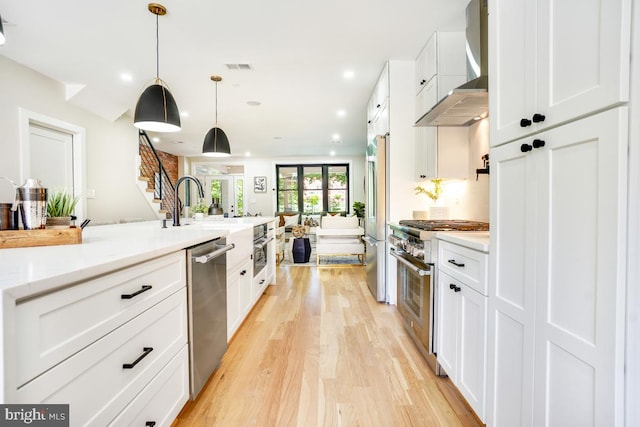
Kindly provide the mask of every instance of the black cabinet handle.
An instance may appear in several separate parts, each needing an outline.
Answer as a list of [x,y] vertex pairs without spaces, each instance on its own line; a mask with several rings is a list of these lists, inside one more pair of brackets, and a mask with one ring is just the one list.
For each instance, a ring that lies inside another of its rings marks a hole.
[[424,80],[421,80],[420,85],[424,85],[422,84],[426,83],[426,80],[422,79]]
[[381,104],[377,104],[376,108],[380,108]]
[[448,259],[448,263],[450,263],[458,267],[463,267],[466,265],[463,263],[457,263],[454,259],[450,259],[449,261]]
[[262,279],[260,282],[260,284],[263,284],[265,281],[265,279]]
[[418,176],[423,179],[426,178],[426,175],[421,174],[421,175]]
[[146,427],[154,427],[156,424],[156,422],[154,421],[147,421],[145,424]]
[[459,292],[461,291],[461,287],[459,287],[455,286],[454,288],[454,292]]
[[143,285],[140,290],[131,294],[122,294],[121,297],[123,299],[131,299],[138,295],[151,289],[152,289],[152,286],[148,285]]
[[525,153],[530,151],[534,148],[530,145],[525,143],[526,144],[522,144],[520,148],[521,152]]
[[456,285],[452,283],[449,285],[449,287],[451,290],[455,289]]
[[540,148],[545,146],[545,141],[543,140],[538,139],[534,139],[532,144],[533,146],[533,148]]
[[248,272],[246,270],[242,270],[240,273],[240,275],[244,275]]
[[371,120],[368,120],[367,123],[370,124],[371,122]]
[[153,351],[153,347],[144,347],[143,350],[143,354],[136,359],[133,363],[127,363],[123,364],[123,369],[131,369],[134,367],[152,351]]
[[535,123],[544,122],[546,118],[546,116],[542,114],[536,113],[535,113],[532,118],[532,121]]
[[531,125],[532,123],[532,121],[528,119],[524,118],[522,120],[521,118],[520,125],[522,127],[527,127]]

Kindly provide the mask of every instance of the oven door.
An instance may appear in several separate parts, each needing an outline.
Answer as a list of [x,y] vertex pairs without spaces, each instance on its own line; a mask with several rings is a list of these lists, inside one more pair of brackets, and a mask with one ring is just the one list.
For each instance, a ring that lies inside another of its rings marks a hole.
[[391,250],[389,254],[397,260],[397,280],[399,305],[405,328],[421,353],[438,376],[440,370],[435,357],[435,318],[435,297],[434,278],[435,266],[424,263],[401,250]]
[[268,260],[268,243],[275,239],[273,236],[268,238],[262,238],[254,241],[253,264],[254,278],[266,267]]

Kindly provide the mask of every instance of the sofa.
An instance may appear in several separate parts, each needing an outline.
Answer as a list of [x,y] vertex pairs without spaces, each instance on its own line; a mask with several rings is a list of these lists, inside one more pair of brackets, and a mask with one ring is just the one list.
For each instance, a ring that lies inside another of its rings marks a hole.
[[321,266],[321,257],[332,256],[357,255],[360,265],[364,265],[364,245],[360,237],[364,235],[364,229],[359,226],[359,219],[354,216],[350,217],[334,216],[325,216],[321,218],[320,226],[316,231],[316,248],[317,264]]

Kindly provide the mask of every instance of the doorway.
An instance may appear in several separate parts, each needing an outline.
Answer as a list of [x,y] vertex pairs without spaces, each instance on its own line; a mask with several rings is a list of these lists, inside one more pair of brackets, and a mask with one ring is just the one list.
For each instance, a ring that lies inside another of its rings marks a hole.
[[39,178],[43,186],[49,189],[66,189],[79,198],[74,214],[80,219],[85,217],[86,199],[83,194],[85,170],[85,132],[84,128],[20,108],[19,112],[20,128],[21,162],[21,174],[20,179],[22,183],[28,178]]
[[245,188],[244,169],[244,164],[225,164],[205,162],[206,163],[196,162],[191,164],[192,174],[198,178],[204,186],[206,204],[211,204],[213,199],[217,200],[225,215],[229,217],[240,217],[246,214],[244,203]]

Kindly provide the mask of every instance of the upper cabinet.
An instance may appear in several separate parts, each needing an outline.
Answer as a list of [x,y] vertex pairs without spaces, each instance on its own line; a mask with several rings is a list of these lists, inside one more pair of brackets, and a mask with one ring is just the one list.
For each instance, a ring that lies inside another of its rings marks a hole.
[[385,135],[389,130],[388,104],[389,98],[389,66],[387,62],[384,67],[369,100],[367,108],[368,140],[370,140],[377,135]]
[[615,105],[628,100],[629,84],[630,0],[614,0],[605,2],[601,0],[587,0],[580,2],[579,10],[570,2],[511,0],[494,0],[490,2],[489,25],[489,101],[491,107],[491,145],[496,146]]
[[417,120],[427,112],[452,89],[466,82],[465,41],[465,36],[463,32],[435,32],[430,38],[416,59],[415,78],[416,103],[415,120]]

